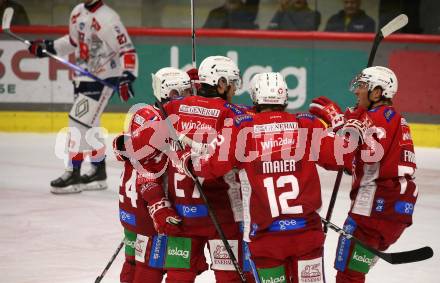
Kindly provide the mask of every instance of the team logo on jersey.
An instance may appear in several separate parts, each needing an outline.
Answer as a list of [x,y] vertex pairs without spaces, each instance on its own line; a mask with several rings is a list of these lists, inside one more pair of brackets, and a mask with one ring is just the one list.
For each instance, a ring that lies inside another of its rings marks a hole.
[[309,260],[299,260],[298,263],[298,273],[299,281],[297,282],[302,282],[306,283],[311,282],[323,282],[322,261],[322,257],[317,258]]
[[145,257],[148,243],[149,237],[146,237],[148,236],[138,234],[136,239],[135,248],[135,260],[141,262],[145,263]]
[[262,133],[269,133],[285,131],[292,131],[298,129],[298,123],[296,122],[284,122],[282,123],[272,123],[268,124],[254,125],[253,129],[255,134]]
[[182,104],[181,106],[180,104],[179,111],[181,113],[192,114],[197,115],[211,117],[219,117],[220,113],[220,110],[216,109],[207,108],[199,106],[191,106]]
[[390,108],[384,111],[384,116],[388,123],[389,122],[390,122],[393,117],[394,117],[396,113],[393,109]]
[[84,22],[80,22],[79,25],[79,29],[82,30],[84,29],[85,25],[85,23]]
[[[209,240],[210,251],[211,255],[212,263],[212,268],[216,270],[233,270],[235,269],[233,265],[227,250],[224,245],[222,240]],[[236,258],[238,258],[238,240],[228,240],[232,251]]]

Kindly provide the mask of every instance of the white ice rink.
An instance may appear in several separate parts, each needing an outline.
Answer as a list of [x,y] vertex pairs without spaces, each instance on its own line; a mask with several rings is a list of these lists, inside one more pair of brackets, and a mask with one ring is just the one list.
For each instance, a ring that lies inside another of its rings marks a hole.
[[[74,195],[57,196],[49,193],[49,181],[62,173],[63,164],[54,154],[55,134],[12,134],[0,133],[0,282],[11,283],[44,283],[55,282],[72,283],[93,282],[101,272],[122,239],[122,231],[118,218],[118,202],[117,189],[121,167],[112,154],[108,154],[107,166],[109,190],[97,192],[84,192]],[[436,254],[440,248],[440,149],[428,149],[416,148],[416,155],[419,168],[416,181],[419,188],[419,199],[415,211],[413,224],[390,250],[395,251],[409,250],[427,245],[431,246]],[[380,260],[368,276],[367,282],[385,282],[389,283],[406,282],[440,282],[439,272],[440,262],[438,255],[431,259],[423,262],[403,265],[392,265]],[[348,193],[350,177],[344,176],[332,220],[339,225],[343,224],[349,204]],[[337,234],[329,230],[325,248],[326,272],[327,282],[334,282],[335,271],[332,267],[337,240]],[[321,172],[321,181],[323,188],[323,208],[321,214],[325,215],[336,173]],[[122,251],[102,282],[117,282],[123,256]],[[214,282],[213,273],[209,271],[200,275],[196,282]]]

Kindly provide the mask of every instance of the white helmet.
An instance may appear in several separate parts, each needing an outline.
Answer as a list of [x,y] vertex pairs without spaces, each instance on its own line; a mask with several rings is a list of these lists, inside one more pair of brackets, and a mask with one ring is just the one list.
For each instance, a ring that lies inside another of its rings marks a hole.
[[171,67],[165,67],[156,72],[156,74],[152,74],[152,85],[154,94],[159,100],[164,99],[168,99],[171,91],[173,90],[178,91],[179,95],[183,95],[183,92],[187,89],[191,89],[191,84],[189,75],[185,72],[175,68]]
[[378,86],[382,88],[382,96],[392,99],[397,91],[398,87],[398,81],[396,76],[394,72],[386,67],[378,66],[374,66],[365,69],[358,75],[354,78],[351,84],[350,90],[353,91],[357,88],[360,82],[367,83],[368,90],[371,91]]
[[236,88],[241,88],[241,83],[240,72],[237,66],[233,60],[227,57],[223,56],[209,56],[202,61],[199,67],[198,72],[199,78],[199,82],[213,86],[218,85],[219,78],[225,78],[228,84],[236,84]]
[[280,73],[276,72],[270,72],[264,73],[257,74],[252,78],[250,92],[253,103],[259,105],[263,104],[282,105],[286,105],[288,98],[287,86],[285,81],[283,77]]

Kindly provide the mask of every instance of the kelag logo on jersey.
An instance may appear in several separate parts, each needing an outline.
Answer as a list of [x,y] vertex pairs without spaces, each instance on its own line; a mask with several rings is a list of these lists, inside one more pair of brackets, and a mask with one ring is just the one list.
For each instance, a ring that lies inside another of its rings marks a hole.
[[165,263],[165,268],[190,268],[191,250],[191,238],[175,237],[168,237],[167,245],[167,249]]
[[284,266],[277,266],[279,267],[267,268],[259,268],[258,271],[259,276],[261,280],[261,283],[283,283],[287,282],[286,279],[285,271]]

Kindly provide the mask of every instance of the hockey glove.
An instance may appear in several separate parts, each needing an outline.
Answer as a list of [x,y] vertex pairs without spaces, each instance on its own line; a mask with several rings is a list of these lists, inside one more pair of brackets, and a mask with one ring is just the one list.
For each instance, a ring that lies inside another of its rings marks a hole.
[[342,135],[350,134],[350,138],[357,138],[360,144],[363,144],[366,136],[367,130],[373,125],[371,120],[369,119],[366,108],[358,107],[356,108],[348,108],[344,114],[346,121],[341,130]]
[[44,49],[53,54],[57,54],[54,48],[54,41],[52,40],[48,40],[38,39],[34,41],[30,41],[31,45],[28,48],[29,52],[35,56],[39,58],[48,57],[48,55],[44,52],[43,51]]
[[129,98],[135,97],[134,96],[134,92],[132,86],[132,84],[136,78],[133,74],[128,71],[124,71],[119,79],[119,94],[122,101],[127,102]]
[[126,141],[129,137],[129,136],[122,134],[120,134],[116,136],[113,141],[113,149],[115,156],[118,161],[125,161],[129,159],[124,155],[125,150],[125,139]]
[[309,107],[309,112],[321,119],[325,122],[332,127],[335,132],[342,127],[345,121],[344,116],[340,108],[337,104],[326,97],[323,96],[313,99]]
[[187,71],[188,76],[189,75],[191,82],[191,83],[193,90],[193,95],[195,95],[198,93],[194,93],[194,89],[197,92],[200,88],[201,86],[199,82],[198,70],[196,68],[192,68]]
[[180,217],[172,207],[168,199],[162,198],[148,207],[149,213],[154,222],[154,226],[156,230],[159,234],[174,234],[180,232],[180,225],[182,221]]

